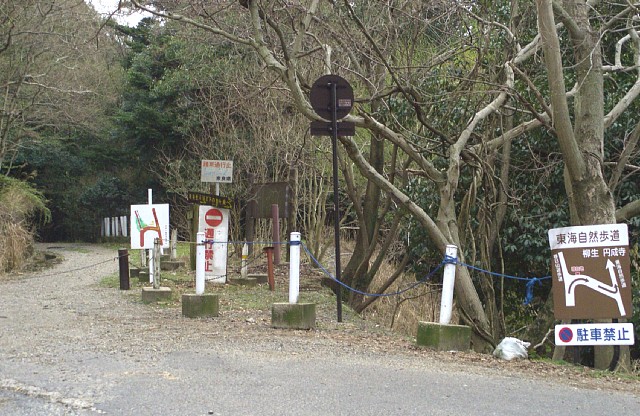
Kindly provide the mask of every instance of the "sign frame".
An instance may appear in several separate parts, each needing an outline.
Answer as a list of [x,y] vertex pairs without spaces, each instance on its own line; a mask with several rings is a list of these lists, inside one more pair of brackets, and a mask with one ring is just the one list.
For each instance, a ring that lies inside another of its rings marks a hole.
[[201,182],[216,183],[233,183],[233,160],[201,160]]
[[597,225],[556,228],[548,231],[552,260],[551,264],[553,277],[554,314],[557,319],[567,320],[574,319],[610,319],[627,318],[632,316],[632,301],[628,230],[626,224],[601,224]]
[[556,346],[589,346],[630,345],[634,345],[635,341],[635,336],[633,323],[587,323],[585,324],[561,324],[555,326],[555,342]]
[[159,237],[161,248],[170,248],[170,239],[169,204],[146,204],[142,205],[131,205],[130,225],[131,229],[130,235],[131,249],[154,249],[154,239]]
[[[218,208],[206,205],[199,205],[198,210],[198,232],[203,232],[207,241],[205,244],[205,280],[215,283],[226,283],[227,279],[227,264],[230,212],[228,209]],[[211,210],[215,210],[219,212],[221,216],[220,221],[217,226],[212,226],[206,222],[206,214]]]

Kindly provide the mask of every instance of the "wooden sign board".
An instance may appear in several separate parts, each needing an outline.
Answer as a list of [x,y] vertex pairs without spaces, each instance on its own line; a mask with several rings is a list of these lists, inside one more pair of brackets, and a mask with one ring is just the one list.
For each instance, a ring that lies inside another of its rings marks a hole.
[[204,193],[188,191],[187,198],[188,202],[201,205],[208,205],[216,208],[233,209],[233,200],[230,198]]
[[253,218],[271,218],[271,206],[276,203],[279,207],[279,218],[288,218],[290,210],[291,190],[288,182],[274,182],[273,183],[255,184],[252,188],[248,205],[248,215]]
[[632,300],[628,232],[626,224],[605,224],[599,225],[569,227],[553,229],[548,232],[552,258],[551,266],[553,278],[554,314],[557,319],[606,319],[623,318],[632,316]]

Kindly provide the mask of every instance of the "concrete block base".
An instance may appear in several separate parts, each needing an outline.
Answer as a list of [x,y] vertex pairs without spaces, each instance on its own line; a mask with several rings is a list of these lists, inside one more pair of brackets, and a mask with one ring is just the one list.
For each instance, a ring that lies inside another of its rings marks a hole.
[[229,284],[242,286],[253,287],[257,286],[257,281],[255,278],[249,277],[245,278],[239,277],[231,279],[227,280]]
[[160,301],[169,300],[171,299],[172,292],[171,288],[167,287],[162,287],[155,289],[152,287],[142,287],[142,301],[146,303],[152,303]]
[[206,293],[201,295],[193,294],[182,294],[182,315],[189,318],[204,317],[215,317],[219,316],[219,296],[216,294]]
[[183,261],[175,261],[167,260],[165,261],[161,261],[160,267],[162,271],[173,271],[185,267],[185,262]]
[[129,270],[131,279],[132,278],[139,278],[140,270],[140,268],[132,267]]
[[315,328],[316,312],[316,305],[312,303],[299,303],[295,304],[285,303],[276,303],[272,305],[272,327],[276,328],[291,329],[310,329]]
[[430,322],[419,322],[416,342],[418,346],[425,346],[433,348],[439,351],[467,351],[470,349],[471,335],[471,328],[467,326],[457,325],[447,325]]
[[266,274],[251,274],[251,273],[246,276],[249,278],[255,278],[258,285],[259,284],[263,284],[267,283],[268,279],[268,275]]
[[138,273],[138,281],[142,283],[146,283],[145,282],[149,283],[149,274],[148,269],[140,269]]

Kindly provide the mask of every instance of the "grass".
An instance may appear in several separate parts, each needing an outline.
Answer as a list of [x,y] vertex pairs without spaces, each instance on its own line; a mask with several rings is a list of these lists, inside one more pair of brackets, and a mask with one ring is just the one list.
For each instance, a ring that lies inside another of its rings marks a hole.
[[[434,318],[437,312],[435,307],[439,302],[438,292],[427,284],[415,291],[415,295],[399,298],[382,298],[372,305],[361,317],[352,310],[347,304],[343,303],[343,321],[352,324],[365,324],[365,320],[374,324],[379,324],[381,330],[390,328],[400,336],[409,339],[415,336],[418,321]],[[253,287],[229,284],[223,285],[206,283],[206,293],[216,293],[221,295],[221,312],[246,311],[269,311],[274,303],[288,301],[288,284],[286,280],[286,273],[281,272],[276,278],[275,291],[269,291],[265,284]],[[157,307],[180,308],[182,293],[195,293],[195,272],[189,269],[189,245],[178,245],[178,258],[188,265],[175,271],[161,271],[161,285],[172,289],[172,297],[170,301],[156,303]],[[318,329],[336,329],[336,298],[328,288],[317,286],[300,291],[299,302],[316,303],[317,325]],[[138,294],[142,287],[150,287],[150,282],[141,282],[136,278],[130,278],[131,295]],[[100,282],[103,287],[119,288],[119,276],[115,274],[106,277]],[[393,285],[390,291],[397,290],[416,281],[412,276],[406,276]],[[562,366],[575,367],[572,363],[557,362],[532,354],[530,360],[547,362]],[[239,265],[237,259],[230,257],[228,267],[231,277],[238,275]],[[640,374],[636,368],[629,374],[619,376],[625,379],[640,381]],[[138,251],[130,251],[131,264],[135,267],[140,262]],[[590,370],[594,378],[611,376],[611,372]],[[374,286],[381,284],[376,280]],[[301,285],[305,285],[306,281],[301,281]]]
[[[206,292],[224,294],[225,307],[236,310],[270,310],[273,303],[288,301],[288,284],[280,278],[276,282],[275,291],[270,291],[266,285],[260,285],[253,287],[230,284],[223,285],[210,283],[206,283]],[[172,296],[170,302],[159,302],[157,306],[170,307],[180,307],[182,293],[195,293],[195,272],[189,269],[189,254],[187,245],[178,245],[178,260],[182,261],[187,265],[175,271],[160,271],[160,285],[172,289]],[[300,291],[299,302],[316,303],[321,308],[327,307],[335,309],[335,297],[329,289],[318,286],[318,290]],[[102,279],[99,284],[104,287],[116,289],[120,287],[119,274],[113,274]],[[135,290],[150,286],[148,281],[140,282],[137,277],[131,277],[130,282],[130,289]],[[139,255],[137,249],[129,252],[131,267],[136,267],[139,263]],[[231,259],[228,270],[238,269]]]

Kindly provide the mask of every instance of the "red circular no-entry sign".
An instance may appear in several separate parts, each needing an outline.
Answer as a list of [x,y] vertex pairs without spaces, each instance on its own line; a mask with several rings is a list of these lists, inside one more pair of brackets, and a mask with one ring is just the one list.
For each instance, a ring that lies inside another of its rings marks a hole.
[[213,208],[212,208],[205,213],[204,219],[207,224],[212,227],[216,227],[221,224],[223,219],[223,215],[221,211],[217,209]]

